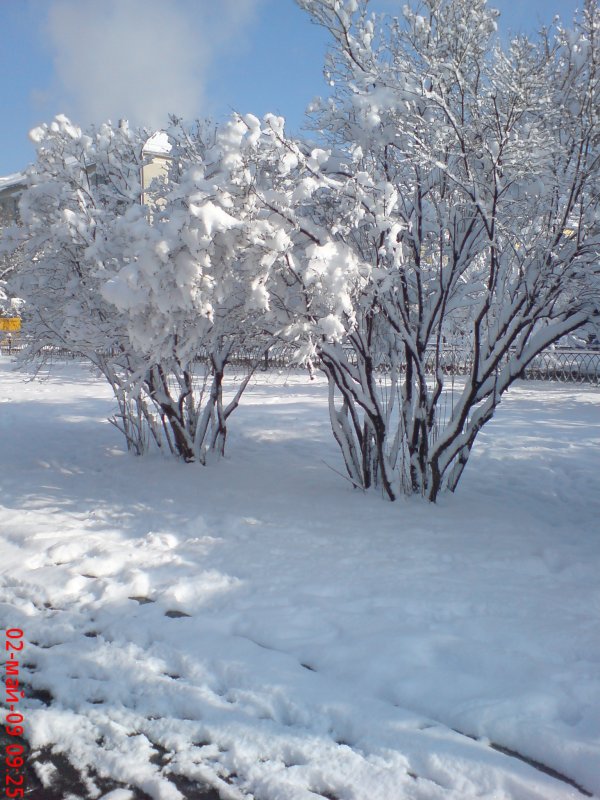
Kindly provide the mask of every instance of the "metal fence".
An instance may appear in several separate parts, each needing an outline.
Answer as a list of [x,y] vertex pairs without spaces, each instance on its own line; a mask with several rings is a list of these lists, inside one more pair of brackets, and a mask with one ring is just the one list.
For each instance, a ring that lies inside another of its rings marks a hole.
[[[555,348],[543,352],[533,359],[520,377],[529,380],[537,380],[600,385],[600,350],[567,349]],[[297,362],[296,357],[297,349],[291,345],[274,345],[265,355],[262,347],[237,349],[231,353],[227,362],[232,366],[249,368],[258,364],[262,370],[292,368]],[[457,376],[469,374],[472,366],[472,359],[463,351],[448,350],[442,354],[441,365],[444,374]],[[86,360],[82,354],[60,347],[47,346],[41,349],[40,355],[47,360]],[[7,356],[17,356],[26,346],[26,341],[22,339],[12,341],[0,338],[0,354]],[[426,360],[427,371],[432,375],[435,370],[435,355],[433,351]],[[207,360],[206,354],[199,353],[198,358],[199,363]],[[382,362],[382,372],[386,370]]]
[[[47,345],[39,349],[39,357],[48,360],[87,360],[87,357],[80,353],[61,347]],[[0,355],[9,356],[17,356],[27,349],[28,343],[25,339],[12,340],[4,339],[0,339]]]
[[[524,370],[520,377],[526,380],[538,380],[574,383],[587,383],[600,386],[600,350],[566,349],[558,348],[544,351],[534,358]],[[441,364],[442,372],[447,375],[466,375],[472,370],[472,359],[469,354],[462,352],[453,352],[449,351],[442,353]],[[427,360],[426,365],[428,372],[433,375],[435,368],[435,354],[431,353]]]
[[527,379],[550,380],[565,382],[588,383],[600,386],[600,350],[549,350],[541,353],[532,361],[526,369],[523,377]]

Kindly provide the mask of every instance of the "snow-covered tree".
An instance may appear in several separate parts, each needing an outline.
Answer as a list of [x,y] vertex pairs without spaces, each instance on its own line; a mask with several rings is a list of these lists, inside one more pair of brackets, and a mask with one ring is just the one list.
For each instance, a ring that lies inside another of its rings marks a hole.
[[261,238],[252,222],[256,200],[248,191],[247,150],[254,146],[249,125],[238,119],[218,131],[200,127],[195,132],[174,128],[170,174],[150,187],[141,185],[148,132],[131,130],[125,122],[115,128],[108,124],[84,133],[63,116],[32,132],[38,148],[37,162],[28,172],[29,185],[21,201],[21,242],[30,258],[20,277],[20,288],[31,309],[31,329],[34,355],[46,345],[59,345],[83,354],[109,379],[120,409],[114,420],[135,452],[143,452],[152,440],[188,461],[205,461],[207,451],[223,452],[227,419],[237,405],[249,376],[238,382],[227,404],[223,398],[223,375],[231,350],[258,331],[265,302],[260,287],[262,265],[248,262],[248,237]]
[[[204,460],[206,451],[223,453],[227,429],[227,419],[236,408],[253,370],[270,344],[264,317],[269,305],[264,288],[273,259],[256,258],[256,248],[263,236],[270,236],[270,228],[259,221],[260,209],[250,187],[256,179],[251,168],[261,125],[254,117],[236,118],[218,130],[199,125],[192,132],[176,124],[170,131],[173,148],[171,178],[152,189],[152,213],[141,223],[132,224],[125,215],[115,225],[129,241],[126,262],[102,288],[103,296],[122,313],[130,352],[138,362],[135,376],[149,401],[156,405],[170,448],[187,460]],[[241,348],[250,349],[251,344],[256,356],[228,399],[224,399],[224,374],[231,355]]]
[[[131,433],[127,442],[141,450],[144,437],[142,407],[128,395],[128,364],[117,359],[123,352],[125,333],[121,320],[102,298],[101,289],[108,276],[123,259],[124,242],[115,237],[113,228],[116,216],[127,212],[142,219],[140,174],[143,136],[132,130],[124,123],[114,130],[109,124],[85,133],[62,115],[51,123],[32,130],[31,137],[37,147],[37,160],[26,172],[27,186],[19,202],[20,228],[12,232],[14,244],[24,253],[23,264],[14,281],[21,296],[25,298],[28,312],[29,356],[36,357],[48,346],[65,348],[83,354],[101,371],[110,383],[119,402],[121,417],[125,414],[138,432],[137,438]],[[135,427],[132,415],[133,408],[137,408],[139,419]]]
[[[286,256],[288,296],[284,303],[314,348],[329,379],[331,422],[351,480],[359,487],[377,486],[392,500],[402,493],[420,493],[435,502],[441,489],[455,490],[478,432],[492,416],[505,391],[540,350],[597,316],[600,231],[600,13],[596,0],[590,0],[570,31],[558,26],[533,41],[521,36],[503,50],[495,35],[497,14],[482,0],[424,0],[416,6],[405,6],[400,19],[379,19],[369,14],[366,0],[296,0],[332,35],[333,45],[326,67],[333,97],[314,106],[315,125],[329,141],[329,149],[311,151],[280,139],[281,151],[301,160],[305,176],[282,185],[272,206],[295,232],[295,254]],[[448,392],[445,363],[457,351],[470,362],[469,373]]]

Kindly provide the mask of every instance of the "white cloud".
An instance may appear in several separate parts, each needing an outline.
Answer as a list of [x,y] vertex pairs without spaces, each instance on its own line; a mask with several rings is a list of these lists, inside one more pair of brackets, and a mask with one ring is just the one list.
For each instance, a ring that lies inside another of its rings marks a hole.
[[189,119],[208,112],[207,85],[213,70],[218,68],[218,60],[244,33],[262,0],[121,0],[54,0],[48,10],[47,28],[55,69],[55,81],[62,108],[81,124],[125,117],[135,123],[158,127],[165,124],[168,112]]

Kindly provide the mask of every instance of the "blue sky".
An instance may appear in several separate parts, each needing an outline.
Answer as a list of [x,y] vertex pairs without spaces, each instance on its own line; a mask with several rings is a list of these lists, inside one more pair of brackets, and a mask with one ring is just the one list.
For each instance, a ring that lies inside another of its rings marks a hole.
[[[169,111],[187,118],[207,115],[219,120],[233,110],[260,115],[270,110],[285,116],[291,129],[298,131],[302,125],[304,109],[314,96],[325,91],[321,70],[328,37],[290,0],[0,0],[0,93],[2,112],[0,128],[0,176],[21,170],[35,156],[27,137],[29,129],[64,112],[80,125],[121,117],[160,127]],[[500,32],[533,31],[556,14],[569,21],[582,0],[488,0],[501,11]],[[406,0],[370,0],[374,9],[395,12]]]

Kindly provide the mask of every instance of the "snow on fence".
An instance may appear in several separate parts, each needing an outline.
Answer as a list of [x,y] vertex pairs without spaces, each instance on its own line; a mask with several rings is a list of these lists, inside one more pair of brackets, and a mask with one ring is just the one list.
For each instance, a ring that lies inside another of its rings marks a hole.
[[[524,371],[521,377],[525,379],[578,383],[588,383],[600,387],[600,350],[566,349],[558,349],[546,350],[536,357]],[[263,347],[237,349],[231,353],[229,360],[230,366],[247,367],[259,363],[262,370],[292,368],[296,363],[296,348],[291,345],[275,345],[263,356]],[[467,375],[472,367],[472,359],[468,353],[456,350],[443,351],[441,362],[442,371],[446,375]],[[64,348],[47,346],[41,349],[41,356],[47,360],[84,360],[84,355]],[[15,341],[0,338],[0,355],[16,355],[26,348],[26,342],[23,338]],[[428,357],[426,364],[427,371],[432,375],[435,369],[435,353],[431,352]],[[383,374],[387,371],[385,359],[382,358],[380,367]],[[198,362],[206,361],[206,355],[199,352]]]

